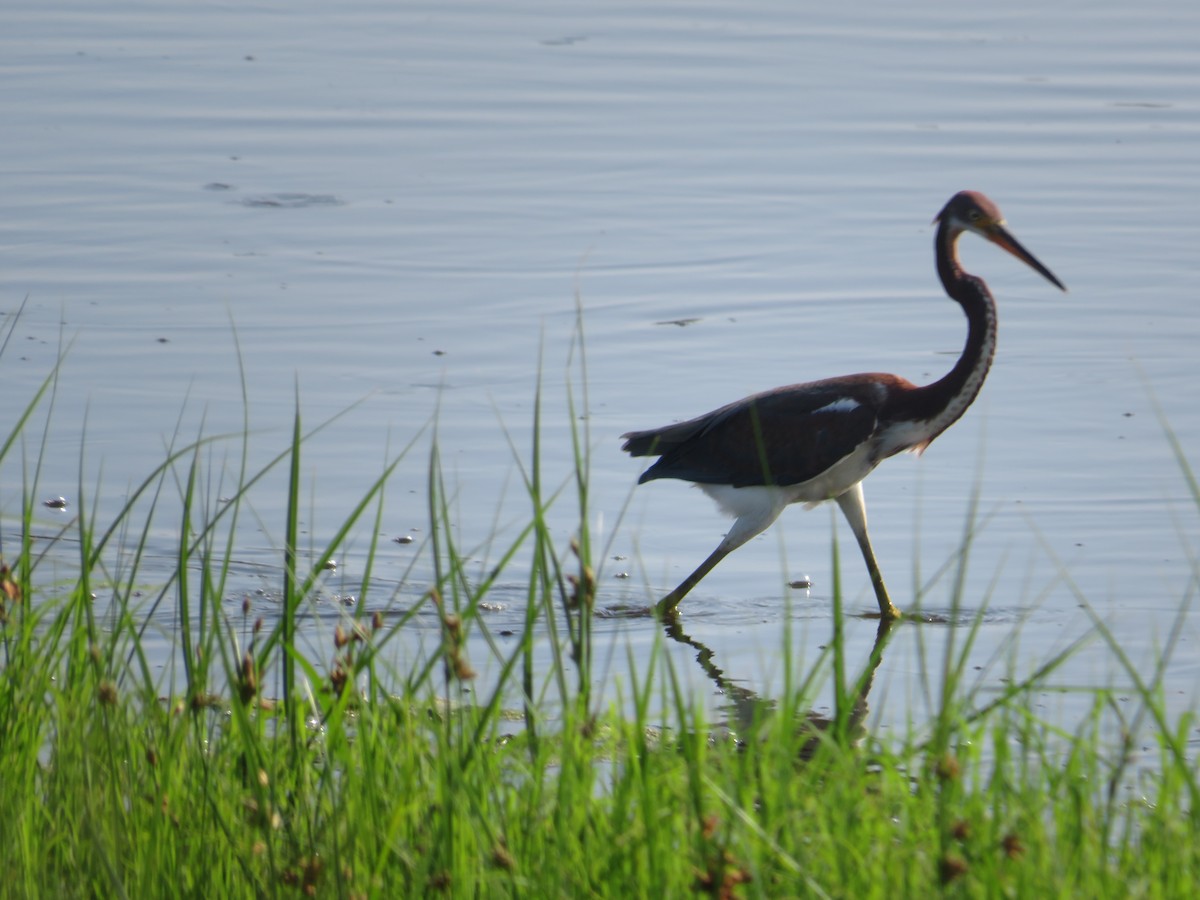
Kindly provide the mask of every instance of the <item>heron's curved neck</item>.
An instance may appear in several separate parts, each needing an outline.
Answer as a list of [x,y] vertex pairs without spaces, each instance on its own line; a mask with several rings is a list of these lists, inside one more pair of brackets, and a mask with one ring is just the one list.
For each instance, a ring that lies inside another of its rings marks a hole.
[[964,271],[958,261],[957,242],[962,230],[944,220],[940,223],[936,238],[936,255],[937,271],[947,294],[961,306],[968,320],[968,333],[962,354],[950,372],[936,382],[918,389],[924,418],[932,421],[935,436],[959,418],[977,395],[985,379],[994,355],[997,331],[997,322],[995,302],[983,280]]

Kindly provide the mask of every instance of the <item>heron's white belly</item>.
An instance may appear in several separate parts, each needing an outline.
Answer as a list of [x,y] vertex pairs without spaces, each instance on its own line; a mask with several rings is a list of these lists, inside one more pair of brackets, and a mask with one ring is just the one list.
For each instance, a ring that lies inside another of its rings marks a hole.
[[741,487],[716,484],[701,484],[697,485],[718,504],[722,511],[737,518],[778,514],[785,506],[796,503],[805,503],[811,506],[836,497],[866,477],[878,465],[870,442],[865,442],[837,463],[815,478],[794,485],[782,486],[765,485]]

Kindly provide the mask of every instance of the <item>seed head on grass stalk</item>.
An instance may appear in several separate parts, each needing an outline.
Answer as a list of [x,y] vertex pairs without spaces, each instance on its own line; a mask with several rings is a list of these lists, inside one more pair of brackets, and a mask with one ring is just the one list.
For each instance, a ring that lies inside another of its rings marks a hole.
[[465,652],[465,644],[466,638],[461,617],[456,613],[446,611],[439,591],[432,588],[428,595],[438,611],[442,635],[442,650],[444,670],[447,683],[452,679],[461,682],[473,679],[477,674],[466,659]]

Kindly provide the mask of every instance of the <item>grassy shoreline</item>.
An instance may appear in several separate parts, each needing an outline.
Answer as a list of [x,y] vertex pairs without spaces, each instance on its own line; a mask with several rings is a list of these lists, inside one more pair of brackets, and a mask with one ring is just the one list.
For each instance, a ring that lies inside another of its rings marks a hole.
[[[37,577],[47,550],[31,540],[36,473],[23,493],[21,542],[0,573],[0,824],[0,896],[552,896],[883,897],[941,893],[957,896],[1194,896],[1200,893],[1200,806],[1190,714],[1169,720],[1161,692],[1162,671],[1138,673],[1098,617],[1094,625],[1132,686],[1140,731],[1158,743],[1159,765],[1140,779],[1137,801],[1116,788],[1129,778],[1129,745],[1113,744],[1102,724],[1115,696],[1107,687],[1090,690],[1092,711],[1068,731],[1039,717],[1036,697],[1069,650],[985,702],[965,686],[963,668],[976,628],[964,625],[940,661],[941,703],[932,721],[886,738],[864,731],[867,693],[892,631],[882,627],[870,658],[857,672],[846,661],[838,590],[829,648],[775,697],[758,698],[707,672],[744,710],[735,735],[722,732],[692,701],[663,649],[665,640],[689,644],[703,667],[711,652],[688,635],[686,616],[665,626],[643,619],[661,638],[647,658],[628,659],[619,703],[594,696],[591,622],[596,589],[588,527],[588,435],[572,424],[575,470],[549,488],[539,466],[540,414],[534,411],[532,456],[522,471],[529,518],[483,579],[471,576],[454,534],[434,434],[428,459],[429,553],[435,576],[422,604],[440,622],[436,650],[397,672],[383,652],[416,614],[385,618],[371,604],[371,547],[353,619],[335,628],[324,659],[301,650],[296,625],[323,576],[323,565],[360,522],[382,520],[384,487],[398,465],[412,462],[417,438],[386,466],[310,565],[297,552],[304,428],[297,413],[291,441],[263,471],[238,473],[235,486],[216,492],[209,482],[208,439],[176,443],[112,522],[94,522],[83,502],[69,533],[79,555],[79,579],[50,593]],[[226,586],[237,518],[249,490],[276,468],[289,472],[279,620],[246,628],[229,617]],[[175,575],[149,600],[137,601],[139,556],[153,513],[173,490],[180,506]],[[184,688],[166,699],[143,649],[148,609],[175,609]],[[504,644],[491,635],[479,606],[509,566],[527,573],[525,630]],[[500,670],[496,685],[460,703],[474,675],[467,636],[487,646]],[[577,510],[579,527],[566,547],[555,542],[545,512],[563,502]],[[0,450],[0,463],[54,385],[52,374]],[[833,713],[822,719],[809,711],[817,686],[833,684]],[[533,653],[534,632],[551,638],[550,666]],[[121,567],[109,562],[116,542],[135,550]],[[1175,448],[1194,497],[1198,494],[1183,452]],[[790,660],[786,628],[778,653]],[[110,599],[98,615],[97,592]]]

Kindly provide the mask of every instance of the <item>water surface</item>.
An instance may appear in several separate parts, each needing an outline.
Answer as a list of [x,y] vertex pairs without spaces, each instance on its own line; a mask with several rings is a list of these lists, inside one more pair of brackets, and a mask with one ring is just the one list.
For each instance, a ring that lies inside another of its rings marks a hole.
[[[489,3],[171,5],[124,3],[53,3],[7,12],[3,31],[5,152],[0,160],[0,310],[25,309],[1,360],[3,420],[12,422],[63,353],[44,451],[38,419],[24,443],[25,459],[42,458],[37,492],[111,515],[175,442],[251,428],[251,471],[286,447],[297,400],[307,426],[343,414],[305,446],[305,530],[313,549],[322,546],[394,453],[416,440],[389,485],[376,572],[381,607],[405,608],[428,587],[426,465],[434,418],[460,538],[483,573],[529,514],[508,438],[526,455],[540,370],[546,479],[556,483],[571,471],[567,379],[582,404],[576,310],[584,322],[592,526],[605,550],[597,601],[604,610],[645,603],[673,585],[715,546],[727,524],[699,491],[667,481],[632,490],[641,463],[619,454],[619,433],[685,418],[765,387],[856,371],[890,371],[924,383],[952,366],[966,327],[933,275],[930,219],[955,190],[982,189],[1003,206],[1015,234],[1071,287],[1065,296],[981,241],[963,243],[965,265],[988,279],[1001,307],[997,362],[976,406],[921,457],[890,460],[865,484],[876,552],[901,607],[957,552],[973,502],[980,518],[962,594],[968,612],[987,607],[973,669],[987,688],[1027,673],[1090,628],[1083,596],[1142,661],[1164,644],[1196,589],[1196,515],[1155,406],[1193,460],[1199,434],[1195,289],[1200,223],[1198,8],[1181,0],[1130,7],[1016,2],[994,10],[931,1],[839,11],[778,2],[625,4]],[[781,625],[790,621],[796,660],[814,659],[831,631],[831,535],[839,535],[849,614],[875,604],[846,526],[824,508],[788,511],[775,528],[728,558],[686,601],[686,627],[740,684],[769,696],[782,680]],[[285,505],[282,474],[254,492],[229,590],[231,615],[248,595],[255,615],[273,615]],[[924,715],[922,641],[934,660],[953,627],[908,626],[893,643],[877,678],[876,721],[886,728]],[[626,648],[645,661],[659,632],[650,620],[614,616],[598,621],[606,683],[626,675]],[[365,566],[365,537],[344,552],[307,636],[321,647]],[[1195,703],[1197,622],[1187,617],[1168,673],[1168,702],[1180,710]],[[1124,684],[1109,652],[1095,642],[1057,676],[1061,684]],[[13,553],[24,472],[17,452],[0,473],[5,551]],[[524,593],[520,561],[496,590],[493,631],[520,628]],[[152,528],[145,578],[169,564],[179,525],[166,515]],[[922,596],[929,612],[949,614],[954,578],[942,576]],[[210,457],[216,496],[241,450],[237,442]],[[436,640],[432,614],[418,617],[400,657]],[[875,625],[850,618],[851,649],[865,659]],[[713,694],[687,646],[672,651],[704,696]],[[69,547],[46,564],[47,578],[74,565]],[[39,508],[39,528],[49,534],[64,515]],[[567,507],[554,520],[565,544],[574,523]],[[168,616],[159,632],[164,661],[174,627]],[[1069,720],[1072,694],[1046,701]],[[486,676],[488,649],[480,642],[471,657]],[[811,592],[785,590],[799,576],[812,577]]]

